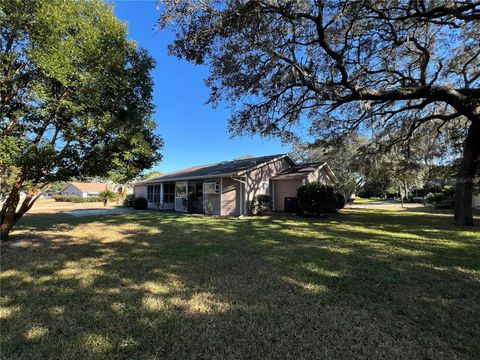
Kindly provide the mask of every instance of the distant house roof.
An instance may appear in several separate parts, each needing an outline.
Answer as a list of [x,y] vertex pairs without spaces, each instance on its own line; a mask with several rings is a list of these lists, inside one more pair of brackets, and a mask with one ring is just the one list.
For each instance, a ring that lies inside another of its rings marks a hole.
[[108,189],[109,184],[105,183],[97,183],[77,182],[70,182],[69,185],[72,185],[78,189],[83,192],[94,191],[102,191]]
[[157,177],[137,182],[137,184],[143,184],[169,181],[173,181],[213,177],[238,175],[243,172],[279,159],[286,158],[293,164],[296,163],[286,154],[276,154],[267,156],[255,157],[222,162],[214,164],[196,166],[170,173]]
[[323,162],[318,162],[316,163],[311,163],[294,166],[283,170],[277,175],[272,178],[275,179],[279,179],[300,178],[306,176],[311,173],[317,170],[321,167],[327,163]]

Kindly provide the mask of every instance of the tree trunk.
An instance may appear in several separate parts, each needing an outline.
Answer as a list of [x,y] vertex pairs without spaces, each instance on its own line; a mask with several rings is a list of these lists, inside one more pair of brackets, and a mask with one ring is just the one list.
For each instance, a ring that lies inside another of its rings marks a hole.
[[466,138],[464,143],[463,154],[456,180],[455,195],[455,207],[454,214],[455,224],[471,226],[473,225],[473,215],[472,204],[474,185],[474,178],[476,174],[478,159],[480,152],[480,118],[475,121],[472,121]]
[[14,220],[10,217],[5,219],[4,218],[4,222],[2,222],[0,229],[0,240],[1,242],[5,242],[9,241],[9,234],[12,230],[14,225]]
[[404,206],[402,192],[400,184],[398,188],[399,194],[401,205],[402,209]]
[[21,205],[17,210],[18,205],[20,201],[20,194],[22,186],[22,180],[17,180],[13,186],[11,191],[4,204],[3,204],[0,216],[0,242],[6,242],[10,240],[9,235],[17,223],[28,210],[30,210],[33,205],[43,192],[40,191],[35,194],[33,191],[26,196]]
[[14,184],[11,191],[8,196],[3,205],[0,220],[0,238],[1,242],[5,242],[9,240],[9,234],[12,230],[16,222],[15,220],[16,214],[16,209],[18,205],[20,198],[20,192],[22,184],[21,180],[17,180]]

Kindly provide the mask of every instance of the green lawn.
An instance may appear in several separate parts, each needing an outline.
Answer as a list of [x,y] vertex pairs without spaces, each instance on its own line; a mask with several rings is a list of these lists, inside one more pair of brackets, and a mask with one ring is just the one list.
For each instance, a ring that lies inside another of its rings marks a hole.
[[25,218],[15,236],[25,240],[2,246],[1,293],[1,359],[164,359],[203,358],[226,359],[380,359],[429,359],[480,358],[480,228],[455,228],[449,216],[405,211],[347,210],[344,214],[321,219],[287,217],[226,219],[147,212],[137,212],[118,215],[76,218],[61,214],[34,214]]

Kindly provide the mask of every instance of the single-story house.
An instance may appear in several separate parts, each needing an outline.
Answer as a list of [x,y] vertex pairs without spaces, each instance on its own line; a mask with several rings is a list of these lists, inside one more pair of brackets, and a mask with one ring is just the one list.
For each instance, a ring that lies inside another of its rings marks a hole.
[[86,198],[87,197],[96,197],[101,192],[105,190],[110,188],[110,184],[106,183],[99,183],[77,182],[69,182],[62,190],[58,192],[58,194],[65,195],[69,195],[82,197]]
[[188,194],[194,194],[195,200],[193,208],[195,212],[214,215],[231,216],[240,216],[248,213],[249,205],[257,195],[267,194],[272,197],[273,211],[283,211],[292,209],[289,204],[295,201],[297,188],[303,184],[314,182],[320,182],[327,185],[334,185],[338,180],[326,163],[299,165],[287,154],[247,158],[193,167],[163,175],[158,177],[134,183],[134,193],[136,197],[147,197],[149,208],[164,210],[187,211]]

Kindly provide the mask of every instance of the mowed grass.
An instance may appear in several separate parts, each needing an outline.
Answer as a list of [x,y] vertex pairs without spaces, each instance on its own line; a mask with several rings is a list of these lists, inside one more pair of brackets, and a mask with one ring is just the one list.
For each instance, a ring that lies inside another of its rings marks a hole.
[[450,216],[404,211],[347,210],[342,214],[320,219],[281,216],[238,219],[216,218],[144,211],[115,215],[76,218],[66,214],[32,214],[23,220],[15,235],[20,241],[1,246],[1,359],[188,359],[199,358],[222,359],[401,359],[447,359],[480,357],[480,228],[454,228]]

